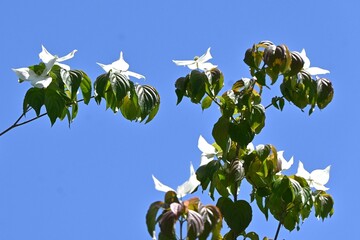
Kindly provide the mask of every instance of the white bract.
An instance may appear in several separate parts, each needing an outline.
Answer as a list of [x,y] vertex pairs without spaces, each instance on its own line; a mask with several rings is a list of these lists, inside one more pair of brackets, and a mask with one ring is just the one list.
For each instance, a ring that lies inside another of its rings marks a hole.
[[114,73],[118,73],[124,75],[129,79],[129,75],[138,79],[145,78],[143,75],[130,71],[128,71],[129,67],[129,64],[123,60],[123,52],[120,52],[120,56],[119,60],[115,61],[112,63],[107,65],[99,63],[96,63],[103,68],[105,72],[108,72],[112,71]]
[[217,152],[214,146],[210,144],[200,135],[198,141],[198,147],[201,152],[202,152],[200,166],[207,165],[210,161],[214,160],[215,155],[216,157]]
[[197,180],[196,175],[194,168],[192,164],[190,164],[190,176],[188,180],[178,187],[176,191],[168,186],[163,184],[153,175],[152,176],[155,185],[155,189],[159,191],[165,192],[172,191],[176,192],[178,198],[180,199],[184,197],[186,195],[193,192],[198,186],[201,183]]
[[70,71],[70,67],[67,65],[59,63],[66,60],[67,60],[73,57],[75,52],[78,50],[76,50],[72,51],[72,52],[65,56],[60,58],[49,53],[44,46],[42,46],[42,50],[39,56],[45,66],[43,71],[39,74],[40,73],[35,73],[32,69],[28,68],[24,68],[12,69],[16,74],[19,77],[20,81],[29,81],[32,85],[33,86],[39,88],[47,88],[50,84],[52,80],[52,79],[49,75],[49,73],[54,65],[58,65],[62,68]]
[[277,152],[278,166],[279,172],[276,174],[281,174],[281,171],[286,170],[287,170],[292,166],[294,161],[293,157],[291,157],[289,161],[286,160],[283,155],[284,151],[279,151]]
[[324,169],[319,169],[315,170],[310,173],[304,169],[303,163],[300,160],[299,163],[298,169],[296,175],[297,176],[303,177],[308,183],[310,187],[314,187],[317,190],[321,190],[325,191],[329,189],[330,188],[325,187],[325,184],[329,181],[330,165]]
[[199,57],[195,57],[194,60],[173,60],[174,63],[179,66],[186,66],[190,69],[192,70],[199,69],[205,71],[210,70],[217,67],[217,65],[214,65],[206,61],[212,59],[212,57],[210,53],[210,48],[208,48],[206,53]]
[[[71,52],[65,56],[61,57],[59,57],[55,55],[50,54],[44,46],[42,44],[42,51],[39,55],[39,57],[46,66],[47,69],[51,69],[53,65],[57,65],[64,69],[68,71],[70,70],[70,67],[67,65],[60,63],[61,62],[65,61],[74,57],[74,55],[77,51],[76,49]],[[55,59],[55,61],[52,65],[52,63]]]
[[323,74],[327,74],[330,73],[329,71],[318,67],[310,67],[310,61],[306,54],[306,53],[305,49],[301,49],[303,50],[299,53],[300,55],[304,61],[304,63],[303,70],[307,72],[311,75],[314,76]]

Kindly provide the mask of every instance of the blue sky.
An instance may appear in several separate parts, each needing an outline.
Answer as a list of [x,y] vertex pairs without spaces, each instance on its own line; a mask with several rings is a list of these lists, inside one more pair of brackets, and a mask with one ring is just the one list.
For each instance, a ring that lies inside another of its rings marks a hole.
[[[151,202],[163,199],[163,194],[156,191],[151,178],[152,173],[164,183],[175,188],[187,179],[190,160],[196,167],[200,161],[200,152],[197,148],[197,141],[200,134],[212,143],[211,130],[219,115],[217,108],[202,112],[200,107],[189,103],[187,98],[177,107],[174,85],[176,79],[189,71],[172,63],[172,59],[190,59],[205,52],[208,47],[212,47],[213,63],[218,65],[225,75],[225,90],[242,77],[249,77],[248,70],[242,61],[245,50],[261,40],[270,40],[277,44],[287,44],[290,49],[300,51],[305,48],[313,66],[329,69],[335,92],[334,100],[324,111],[316,111],[311,117],[287,103],[283,112],[273,109],[267,111],[266,126],[254,143],[273,143],[280,150],[285,150],[285,158],[295,157],[295,164],[288,173],[295,173],[299,159],[310,170],[332,166],[328,186],[335,200],[335,215],[323,223],[313,216],[306,220],[299,232],[281,231],[281,239],[352,239],[358,235],[358,222],[353,220],[360,212],[356,185],[360,163],[356,151],[359,140],[357,84],[358,41],[360,34],[360,4],[357,0],[342,1],[277,1],[214,1],[210,0],[156,1],[118,1],[112,0],[93,1],[28,1],[1,1],[0,6],[0,29],[1,33],[0,56],[1,110],[0,131],[10,126],[21,113],[23,97],[30,85],[26,83],[19,84],[11,69],[37,64],[42,43],[51,53],[62,56],[77,48],[76,56],[67,62],[73,69],[83,69],[93,80],[104,71],[95,62],[110,63],[118,59],[120,51],[124,51],[124,58],[130,65],[130,70],[146,75],[146,80],[136,80],[157,87],[161,97],[161,106],[157,117],[147,125],[129,122],[92,101],[88,106],[80,105],[79,115],[69,129],[66,122],[58,122],[51,128],[49,119],[43,118],[9,132],[0,138],[0,239],[9,240],[31,239],[36,240],[48,240],[149,239],[145,224],[145,214]],[[269,237],[274,237],[277,224],[272,218],[267,223],[254,207],[254,220],[248,229]],[[250,200],[246,186],[240,193],[240,199]],[[193,196],[200,196],[206,203],[211,203],[205,193],[197,192]]]

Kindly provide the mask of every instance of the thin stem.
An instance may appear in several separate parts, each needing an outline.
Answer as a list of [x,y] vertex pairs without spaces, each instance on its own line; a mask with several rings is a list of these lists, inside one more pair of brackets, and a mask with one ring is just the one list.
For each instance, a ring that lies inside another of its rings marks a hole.
[[180,240],[183,240],[182,236],[182,232],[183,224],[185,221],[186,220],[180,219],[179,218],[180,226]]
[[277,238],[279,234],[281,226],[282,225],[280,221],[279,222],[276,233],[274,239],[275,240],[277,240]]
[[[0,136],[4,135],[4,134],[13,129],[20,126],[24,125],[42,117],[47,115],[48,114],[47,112],[33,118],[23,122],[19,123],[22,118],[26,116],[24,115],[32,109],[33,108],[29,108],[24,112],[23,112],[17,120],[9,127],[0,133]],[[77,103],[85,101],[83,100],[85,99],[81,99],[75,102],[77,102]],[[93,98],[94,98],[94,96],[90,97]]]

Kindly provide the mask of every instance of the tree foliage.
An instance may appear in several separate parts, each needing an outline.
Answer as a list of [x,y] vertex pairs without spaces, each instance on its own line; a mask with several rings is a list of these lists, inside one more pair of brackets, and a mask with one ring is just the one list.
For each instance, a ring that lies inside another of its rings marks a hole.
[[[201,163],[196,172],[199,188],[209,192],[210,197],[215,201],[218,195],[216,206],[212,206],[212,212],[217,212],[217,221],[206,221],[206,217],[200,214],[198,221],[183,207],[188,201],[192,202],[194,198],[183,201],[176,199],[177,208],[168,205],[155,202],[150,206],[147,216],[147,223],[150,235],[155,237],[155,223],[159,223],[160,227],[159,239],[176,239],[175,224],[178,220],[181,226],[187,220],[188,225],[197,227],[188,227],[187,239],[206,239],[199,236],[209,236],[210,232],[204,230],[207,222],[216,230],[216,235],[211,239],[224,239],[228,240],[237,239],[241,236],[245,239],[259,239],[257,232],[248,232],[248,227],[252,220],[252,208],[250,203],[254,201],[267,220],[270,214],[284,227],[290,231],[295,229],[299,230],[302,223],[310,214],[314,208],[315,216],[324,220],[333,214],[333,198],[325,191],[316,188],[327,189],[324,185],[328,180],[330,167],[323,170],[315,170],[311,174],[299,167],[298,173],[290,176],[285,175],[281,172],[290,167],[288,162],[282,157],[282,153],[272,144],[260,145],[255,148],[251,146],[254,138],[260,133],[266,124],[266,109],[272,106],[280,110],[284,109],[286,102],[302,110],[308,108],[309,115],[313,113],[315,108],[323,109],[332,101],[334,91],[329,79],[316,77],[329,71],[318,68],[310,68],[308,59],[304,53],[292,51],[284,44],[276,45],[269,41],[263,41],[246,50],[244,60],[249,68],[251,78],[242,78],[234,83],[231,88],[219,94],[224,85],[224,75],[216,66],[211,68],[199,67],[204,61],[198,62],[197,58],[192,61],[173,61],[179,65],[187,65],[192,71],[185,76],[178,78],[175,83],[175,92],[177,96],[177,105],[187,98],[194,104],[200,104],[203,111],[215,104],[220,110],[220,115],[212,130],[212,135],[216,143],[206,147],[209,152],[205,152],[199,147],[203,152],[202,157],[208,157],[207,161]],[[262,94],[264,90],[279,84],[281,96],[274,96],[266,107],[262,103]],[[251,198],[247,200],[239,200],[239,192],[244,180],[252,186]],[[222,236],[219,231],[220,222],[223,218],[228,227],[228,231]],[[154,205],[164,209],[159,218],[154,210]],[[211,56],[208,49],[207,56],[203,55],[203,59],[210,60]],[[321,184],[316,185],[317,178]],[[195,70],[194,64],[198,66]]]

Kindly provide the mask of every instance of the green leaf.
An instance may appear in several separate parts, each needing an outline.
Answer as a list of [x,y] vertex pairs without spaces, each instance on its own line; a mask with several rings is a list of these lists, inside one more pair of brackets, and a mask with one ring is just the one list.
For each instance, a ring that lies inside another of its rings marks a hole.
[[265,69],[263,69],[261,70],[256,72],[255,75],[257,83],[261,85],[262,86],[266,86],[266,74]]
[[121,74],[115,73],[111,73],[110,76],[110,81],[111,87],[118,102],[120,102],[127,94],[130,90],[132,86],[132,82],[129,80],[128,80],[126,76]]
[[190,74],[189,78],[189,82],[187,86],[188,95],[193,103],[200,103],[201,100],[205,94],[205,84],[208,79],[205,73],[195,70],[193,70]]
[[75,102],[71,107],[72,107],[71,117],[71,121],[75,119],[78,113],[78,103]]
[[242,121],[239,123],[230,123],[229,128],[229,134],[232,140],[236,142],[240,145],[241,148],[245,148],[253,139],[255,135],[255,133],[251,128],[250,124],[246,121]]
[[105,98],[105,94],[109,87],[110,87],[110,83],[109,74],[103,74],[99,76],[98,76],[94,83],[95,98],[95,102],[96,100],[97,104],[100,104],[101,100],[101,98]]
[[321,191],[317,191],[319,192],[316,192],[314,204],[315,210],[315,216],[322,219],[323,220],[328,217],[330,217],[333,215],[334,211],[333,207],[334,203],[334,201],[331,195],[327,194],[328,193]]
[[124,97],[122,103],[120,107],[120,110],[123,116],[127,119],[131,121],[136,120],[139,116],[141,111],[137,101],[137,95],[133,94],[131,96],[127,95],[128,96]]
[[227,150],[227,146],[229,139],[229,127],[230,125],[229,118],[223,116],[219,118],[217,122],[214,126],[212,131],[212,135],[216,142],[225,153]]
[[324,78],[321,78],[317,80],[317,104],[320,109],[322,109],[324,108],[332,101],[334,93],[334,88],[333,90],[332,84],[329,80]]
[[259,237],[257,233],[253,232],[250,232],[245,235],[243,236],[245,237],[244,240],[248,239],[253,240],[259,240]]
[[185,76],[187,77],[182,77],[178,78],[176,82],[175,81],[175,86],[176,90],[175,91],[178,98],[177,101],[177,105],[181,102],[184,95],[186,95],[187,97],[186,90],[187,92],[187,87],[189,80],[189,75]]
[[92,87],[91,86],[91,81],[87,74],[85,72],[81,71],[82,77],[80,86],[82,94],[84,99],[84,103],[87,104],[88,104],[91,98]]
[[251,124],[251,129],[257,134],[259,134],[265,125],[265,117],[266,119],[265,112],[265,108],[260,104],[252,106],[250,118],[249,120]]
[[202,109],[203,110],[204,110],[210,107],[212,103],[212,98],[208,96],[206,96],[202,101],[201,105]]
[[285,103],[285,102],[284,98],[279,98],[279,105],[281,112],[283,110]]
[[46,65],[42,62],[37,65],[30,66],[29,69],[30,69],[35,73],[40,76],[44,71],[46,69]]
[[23,113],[26,113],[29,107],[33,108],[36,113],[37,116],[41,115],[40,114],[41,108],[44,104],[45,98],[45,89],[43,88],[38,88],[32,87],[34,88],[30,88],[25,95],[23,103]]
[[69,70],[71,71],[66,71],[65,74],[62,74],[62,79],[67,89],[70,93],[70,98],[72,99],[76,99],[78,90],[80,86],[82,79],[82,74],[80,71],[74,70]]
[[146,121],[146,123],[150,121],[156,115],[160,102],[160,97],[156,89],[151,86],[147,85],[135,85],[135,92],[137,96],[137,102],[140,110],[139,117],[140,122],[147,118],[149,114],[152,114],[151,119]]
[[228,198],[220,197],[217,203],[217,206],[221,211],[227,224],[230,228],[237,236],[243,232],[248,226],[250,223],[252,219],[252,209],[250,205],[247,201],[241,200],[236,201],[235,203],[233,202]]
[[163,207],[164,203],[160,201],[159,201],[152,203],[149,208],[146,215],[146,222],[148,233],[149,233],[151,237],[153,237],[155,229],[156,223],[156,217],[159,209]]
[[64,95],[62,95],[57,91],[50,88],[47,88],[45,92],[45,98],[44,102],[47,112],[48,115],[51,122],[51,125],[53,125],[58,117],[61,118],[62,115],[65,107],[66,107],[66,100]]

